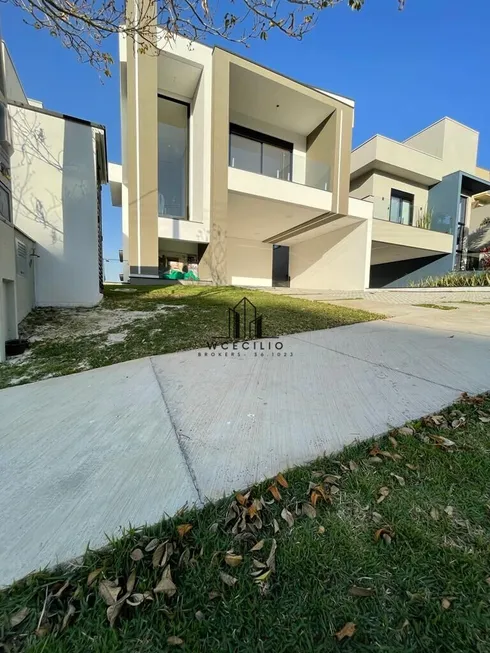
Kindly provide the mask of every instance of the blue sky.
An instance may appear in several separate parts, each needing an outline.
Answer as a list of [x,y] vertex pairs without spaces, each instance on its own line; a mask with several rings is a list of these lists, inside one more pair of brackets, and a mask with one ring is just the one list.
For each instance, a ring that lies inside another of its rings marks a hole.
[[[265,41],[252,41],[248,48],[224,44],[228,48],[295,78],[353,98],[356,102],[354,147],[378,132],[395,139],[403,139],[432,122],[447,115],[480,131],[479,165],[490,168],[490,131],[489,118],[490,92],[487,81],[486,63],[488,59],[488,25],[490,21],[490,2],[486,0],[406,0],[406,9],[399,13],[396,0],[366,0],[366,7],[358,14],[341,5],[325,10],[312,32],[299,43],[277,33]],[[3,34],[28,96],[43,101],[46,108],[102,123],[107,127],[109,160],[120,162],[119,91],[118,67],[114,66],[112,79],[102,79],[89,65],[80,63],[73,52],[63,48],[57,40],[24,24],[22,11],[8,4],[3,6],[1,15]],[[114,260],[121,245],[120,210],[111,206],[108,187],[103,194],[104,256]],[[120,265],[111,262],[106,269],[107,279],[116,279]],[[115,38],[109,47],[117,61],[117,43]]]

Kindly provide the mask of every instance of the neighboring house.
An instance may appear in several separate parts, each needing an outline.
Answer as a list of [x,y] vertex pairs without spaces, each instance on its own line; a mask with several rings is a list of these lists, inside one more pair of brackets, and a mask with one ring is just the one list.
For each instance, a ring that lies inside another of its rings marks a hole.
[[41,103],[27,98],[6,47],[2,41],[0,63],[3,94],[0,98],[0,159],[0,361],[5,357],[3,342],[18,335],[17,325],[34,306],[93,306],[101,300],[103,274],[102,259],[101,184],[107,183],[107,165],[105,127],[44,109]]
[[163,28],[157,28],[158,53],[144,53],[130,40],[120,39],[121,81],[122,167],[112,164],[109,170],[113,203],[122,207],[124,279],[144,283],[186,272],[212,283],[262,286],[288,284],[292,287],[327,289],[364,289],[368,284],[371,247],[372,203],[349,197],[351,147],[354,106],[353,100],[303,84],[218,47],[212,48],[178,37],[168,42]]
[[401,143],[377,134],[353,151],[351,161],[351,194],[373,203],[373,220],[370,287],[401,287],[430,276],[438,276],[453,270],[475,269],[482,266],[483,256],[480,252],[486,245],[490,245],[490,195],[490,172],[477,166],[479,132],[448,118],[444,118]]

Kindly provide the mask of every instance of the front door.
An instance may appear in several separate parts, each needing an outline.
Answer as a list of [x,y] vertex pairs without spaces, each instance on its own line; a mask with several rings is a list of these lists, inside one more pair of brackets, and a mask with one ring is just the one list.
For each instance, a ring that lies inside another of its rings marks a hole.
[[272,274],[272,285],[275,286],[289,287],[289,247],[273,244],[273,251]]

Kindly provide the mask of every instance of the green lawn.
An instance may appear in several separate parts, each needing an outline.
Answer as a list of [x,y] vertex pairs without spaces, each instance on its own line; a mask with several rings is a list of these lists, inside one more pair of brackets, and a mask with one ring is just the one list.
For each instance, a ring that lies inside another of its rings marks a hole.
[[[406,653],[437,651],[448,653],[489,653],[490,642],[490,395],[478,398],[464,397],[440,416],[421,419],[374,442],[358,444],[331,458],[324,458],[279,477],[255,487],[248,493],[208,505],[201,511],[188,511],[150,528],[131,531],[102,552],[88,552],[83,562],[64,571],[36,574],[0,593],[0,638],[6,650],[61,653],[151,653],[175,650],[208,653],[296,653],[340,651]],[[335,632],[348,634],[340,643]],[[128,584],[132,594],[127,604]]]
[[413,306],[419,307],[435,309],[448,311],[449,310],[455,310],[459,307],[445,304],[442,305],[430,303],[422,303],[420,304],[416,304]]
[[233,306],[245,295],[256,305],[258,313],[263,315],[263,336],[276,336],[299,332],[340,326],[385,317],[359,310],[259,291],[228,287],[194,286],[175,285],[163,287],[138,286],[134,287],[109,286],[105,287],[103,304],[93,309],[35,309],[22,324],[22,334],[34,340],[25,357],[7,364],[0,364],[0,388],[103,366],[149,355],[154,355],[207,346],[209,340],[228,336],[228,308]]

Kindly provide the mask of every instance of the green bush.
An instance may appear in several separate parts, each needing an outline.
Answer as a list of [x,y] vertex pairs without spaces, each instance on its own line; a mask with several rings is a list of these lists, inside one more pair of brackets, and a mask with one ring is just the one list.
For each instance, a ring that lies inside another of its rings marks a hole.
[[477,272],[450,272],[442,276],[436,277],[428,277],[420,281],[410,283],[410,287],[419,287],[423,288],[427,287],[431,288],[442,287],[475,287],[490,286],[490,271],[481,271]]

